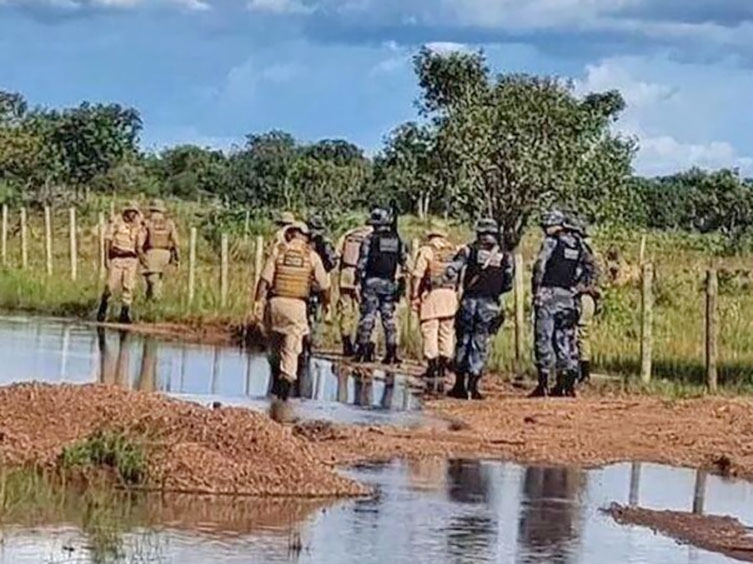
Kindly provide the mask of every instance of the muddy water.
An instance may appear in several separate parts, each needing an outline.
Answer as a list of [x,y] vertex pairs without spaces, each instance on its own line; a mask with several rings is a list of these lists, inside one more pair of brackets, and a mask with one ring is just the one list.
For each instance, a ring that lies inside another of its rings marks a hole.
[[[387,465],[362,467],[349,472],[356,478],[379,486],[379,495],[372,499],[325,504],[320,502],[264,502],[256,500],[167,499],[153,500],[147,511],[135,501],[131,511],[140,515],[121,534],[124,561],[200,563],[273,562],[370,563],[393,562],[420,563],[452,562],[669,563],[706,563],[727,562],[722,556],[679,544],[644,529],[616,525],[598,510],[614,501],[651,507],[734,515],[749,524],[753,523],[753,485],[707,477],[703,488],[697,488],[697,472],[649,465],[620,465],[589,471],[567,468],[522,467],[499,462],[438,461],[398,462]],[[10,525],[4,530],[0,561],[8,563],[89,561],[92,539],[70,524],[59,522],[31,529]]]
[[[160,340],[156,338],[109,330],[98,330],[90,326],[50,319],[0,317],[0,385],[22,381],[67,382],[71,383],[102,382],[143,390],[164,392],[174,396],[207,404],[218,401],[224,405],[237,405],[260,409],[268,407],[267,393],[270,385],[269,366],[265,356],[231,347],[193,345]],[[322,359],[313,359],[298,392],[296,415],[305,418],[323,418],[356,423],[400,422],[406,424],[420,421],[420,397],[409,385],[409,377],[400,374],[378,372],[367,378]]]

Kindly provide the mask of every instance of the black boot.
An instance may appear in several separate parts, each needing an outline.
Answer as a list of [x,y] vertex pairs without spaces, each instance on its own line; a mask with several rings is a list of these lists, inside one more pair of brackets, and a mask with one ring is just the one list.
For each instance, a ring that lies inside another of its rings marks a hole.
[[580,367],[579,382],[581,383],[590,381],[591,366],[590,361],[580,361]]
[[397,345],[386,345],[386,354],[382,361],[383,364],[388,365],[396,365],[401,363],[401,361],[397,355]]
[[579,374],[579,370],[573,370],[567,372],[565,376],[564,389],[564,396],[573,398],[577,396],[576,395],[575,387],[578,380]]
[[130,307],[123,304],[120,314],[119,319],[119,323],[128,324],[132,323],[130,312]]
[[370,363],[374,363],[375,353],[375,343],[369,341],[365,346],[365,357],[364,362]]
[[343,357],[348,358],[353,357],[355,353],[352,338],[348,335],[342,335],[342,351]]
[[478,390],[478,384],[482,376],[480,375],[470,375],[469,378],[468,391],[472,400],[482,400],[484,399]]
[[109,294],[106,292],[102,295],[97,315],[97,321],[101,323],[105,321],[107,316],[109,298]]
[[455,383],[452,389],[448,392],[448,396],[453,398],[460,399],[468,399],[468,393],[466,387],[465,374],[459,371],[456,375]]
[[556,381],[556,385],[551,391],[550,395],[553,397],[564,397],[565,393],[566,385],[566,377],[561,370],[557,370]]
[[438,359],[434,358],[432,359],[428,359],[426,371],[423,373],[422,378],[426,380],[432,380],[437,377],[438,373]]
[[288,400],[292,386],[290,381],[284,377],[280,377],[278,384],[277,396],[281,401],[285,402]]
[[549,394],[548,383],[549,377],[548,373],[543,371],[539,371],[538,384],[536,388],[530,393],[528,397],[531,398],[547,397]]

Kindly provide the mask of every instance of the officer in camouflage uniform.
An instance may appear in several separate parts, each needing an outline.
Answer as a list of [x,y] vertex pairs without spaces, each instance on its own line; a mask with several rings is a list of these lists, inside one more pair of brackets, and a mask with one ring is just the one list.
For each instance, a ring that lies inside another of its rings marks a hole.
[[[310,245],[320,258],[328,277],[337,266],[338,258],[334,246],[330,240],[325,237],[325,228],[322,219],[317,216],[313,216],[306,222],[310,232]],[[320,333],[320,315],[321,293],[318,288],[314,288],[308,302],[308,310],[309,323],[311,331],[309,336],[306,340],[306,348],[309,353],[312,345],[313,344],[318,344]]]
[[372,233],[373,227],[365,225],[354,228],[342,235],[337,244],[337,253],[339,257],[338,293],[337,312],[344,357],[351,357],[355,354],[354,339],[358,324],[359,298],[356,283],[356,269],[360,253],[362,241]]
[[160,299],[162,292],[162,281],[166,268],[171,264],[179,265],[180,258],[177,229],[173,221],[165,217],[166,209],[162,200],[156,199],[151,202],[149,207],[150,217],[145,223],[146,237],[144,247],[144,254],[145,258],[143,272],[146,284],[146,299]]
[[97,315],[97,321],[102,322],[106,320],[109,300],[113,293],[120,292],[122,305],[119,319],[120,323],[131,323],[130,309],[137,278],[139,262],[143,260],[143,248],[145,236],[141,215],[137,204],[131,200],[124,208],[121,216],[113,219],[108,226],[105,235],[105,257],[108,274],[106,286],[101,298],[100,306]]
[[464,269],[462,285],[463,293],[455,323],[456,331],[455,367],[456,381],[449,395],[461,399],[468,399],[468,393],[474,399],[482,399],[478,386],[488,357],[490,343],[503,323],[504,317],[501,296],[512,289],[514,268],[511,256],[499,247],[499,225],[492,219],[480,219],[476,226],[477,240],[460,250],[448,267],[444,276],[445,281],[456,280]]
[[553,396],[575,396],[575,385],[579,374],[577,346],[576,333],[579,314],[577,300],[580,287],[592,286],[595,270],[593,256],[581,237],[565,228],[566,218],[560,211],[550,211],[543,216],[541,225],[545,232],[545,238],[534,266],[532,285],[533,304],[535,313],[535,353],[538,372],[538,385],[530,397],[541,397],[549,395],[548,385],[552,368],[556,361],[557,384],[551,392]]
[[356,272],[356,281],[361,294],[360,317],[358,329],[358,348],[355,360],[369,362],[373,361],[374,345],[371,340],[377,314],[379,313],[385,334],[386,354],[383,364],[397,364],[401,361],[397,356],[397,327],[395,318],[396,304],[404,292],[408,253],[404,243],[393,229],[389,212],[377,207],[371,213],[368,223],[374,228],[374,232],[362,241]]

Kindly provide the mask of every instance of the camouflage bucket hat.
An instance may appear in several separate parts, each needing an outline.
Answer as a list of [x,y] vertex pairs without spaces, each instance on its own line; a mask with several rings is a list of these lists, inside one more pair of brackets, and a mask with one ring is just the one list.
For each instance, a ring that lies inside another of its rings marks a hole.
[[155,199],[150,202],[149,207],[149,211],[159,212],[163,212],[163,214],[166,210],[166,207],[164,203],[161,199]]
[[484,218],[477,221],[475,229],[477,234],[487,234],[498,235],[499,231],[499,227],[497,222],[493,219],[489,218]]
[[291,230],[295,230],[305,235],[309,235],[310,233],[309,227],[303,222],[295,221],[286,227],[285,231],[286,233]]
[[123,208],[123,213],[130,211],[134,211],[140,214],[140,210],[138,204],[135,200],[131,200],[127,202]]
[[296,222],[295,216],[290,212],[282,212],[275,221],[276,224],[280,226],[285,226],[290,225]]
[[427,231],[427,238],[438,237],[448,238],[448,232],[443,226],[439,225],[432,225]]

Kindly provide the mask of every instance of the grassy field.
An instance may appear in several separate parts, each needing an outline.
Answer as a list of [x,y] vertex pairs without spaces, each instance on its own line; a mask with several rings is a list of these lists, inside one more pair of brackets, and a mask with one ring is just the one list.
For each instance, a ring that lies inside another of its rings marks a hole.
[[[646,235],[645,259],[654,263],[654,376],[686,384],[701,383],[704,375],[704,274],[712,262],[719,268],[720,348],[720,383],[734,388],[753,384],[753,299],[750,294],[751,275],[748,266],[751,256],[715,257],[710,250],[712,241],[696,236],[661,233],[606,233],[596,231],[593,245],[601,256],[612,245],[621,251],[628,282],[618,286],[607,286],[602,314],[598,318],[592,339],[596,370],[629,376],[639,372],[640,306],[640,282],[637,276],[641,238]],[[269,235],[273,227],[271,220],[253,222],[246,234],[242,222],[221,227],[204,224],[198,236],[195,302],[188,304],[188,233],[191,226],[198,226],[202,208],[194,203],[172,207],[182,240],[183,266],[167,278],[164,301],[157,305],[145,304],[142,284],[134,308],[140,321],[207,322],[242,323],[250,306],[255,234]],[[19,210],[11,210],[7,266],[0,277],[0,308],[92,319],[102,286],[98,266],[97,214],[102,210],[109,215],[110,203],[104,199],[78,211],[78,280],[70,281],[68,210],[54,211],[53,277],[45,274],[43,214],[38,210],[29,212],[29,269],[21,270]],[[507,322],[494,343],[491,368],[508,374],[513,367],[512,295],[506,296]],[[220,267],[218,233],[225,228],[230,235],[229,300],[223,308],[220,303]],[[421,349],[416,320],[411,318],[404,304],[400,311],[401,338],[405,356],[417,357]],[[521,246],[525,264],[525,288],[528,293],[531,268],[541,236],[533,228]],[[406,242],[420,237],[425,225],[414,217],[403,217],[399,227]],[[526,370],[531,371],[530,296],[526,295]],[[324,346],[336,346],[338,338],[334,326],[324,330]],[[470,238],[469,229],[459,226],[451,231],[452,238],[459,243]]]

